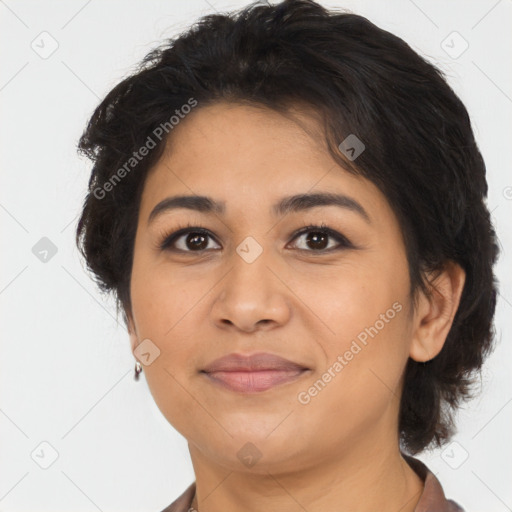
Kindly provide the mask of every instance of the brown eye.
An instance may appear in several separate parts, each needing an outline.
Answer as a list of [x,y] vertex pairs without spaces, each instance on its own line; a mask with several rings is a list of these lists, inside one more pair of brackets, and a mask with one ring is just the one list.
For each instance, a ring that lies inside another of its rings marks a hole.
[[210,233],[206,230],[202,228],[185,228],[187,229],[182,229],[165,238],[163,242],[159,245],[161,250],[165,250],[181,252],[201,252],[209,249],[209,239],[213,239]]
[[207,236],[199,233],[190,232],[186,237],[184,243],[185,246],[193,250],[202,250],[206,249],[208,245]]
[[[177,231],[170,235],[164,236],[162,242],[158,245],[161,250],[183,253],[199,253],[211,250],[218,250],[221,246],[213,247],[210,246],[210,240],[216,241],[209,231],[203,228],[197,227],[187,227]],[[319,226],[311,225],[304,228],[291,239],[296,240],[302,237],[304,240],[303,246],[298,249],[305,252],[322,254],[341,249],[355,247],[344,236],[324,225]]]
[[[293,240],[303,238],[304,242],[303,247],[299,247],[299,250],[309,252],[328,252],[342,248],[352,247],[352,244],[341,234],[323,225],[321,226],[308,226],[304,228],[295,236]],[[335,243],[329,246],[329,239],[333,239]]]
[[307,233],[306,240],[306,244],[308,244],[308,247],[315,249],[325,249],[328,244],[329,235],[322,232],[316,232],[312,231]]

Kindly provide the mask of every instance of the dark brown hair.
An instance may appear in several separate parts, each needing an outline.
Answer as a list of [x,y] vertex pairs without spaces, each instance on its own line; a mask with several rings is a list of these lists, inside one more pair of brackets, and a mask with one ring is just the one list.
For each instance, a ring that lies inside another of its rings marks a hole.
[[[430,361],[421,364],[411,359],[406,364],[399,420],[399,436],[404,449],[413,455],[432,444],[440,446],[454,434],[453,413],[462,400],[470,399],[476,374],[493,348],[494,333],[493,321],[498,287],[492,270],[498,254],[497,240],[485,202],[487,194],[486,169],[475,140],[467,110],[436,67],[414,52],[402,39],[372,24],[368,19],[351,13],[330,11],[310,0],[288,0],[275,5],[256,3],[234,13],[206,15],[184,33],[165,42],[146,56],[135,72],[116,85],[95,110],[79,143],[79,150],[95,162],[77,231],[76,241],[101,291],[114,292],[118,309],[122,309],[125,322],[131,313],[130,282],[134,243],[141,194],[147,173],[161,157],[166,138],[173,136],[169,118],[180,113],[193,97],[197,109],[217,101],[243,102],[285,113],[295,105],[307,105],[322,118],[328,150],[346,169],[370,180],[383,192],[399,220],[406,245],[412,296],[419,289],[430,294],[426,273],[441,270],[447,261],[459,263],[467,275],[459,307],[442,351]],[[153,149],[128,172],[126,163],[163,125],[169,127]],[[338,146],[350,134],[354,134],[367,146],[355,161],[345,158]],[[111,178],[124,166],[123,178],[114,182]]]

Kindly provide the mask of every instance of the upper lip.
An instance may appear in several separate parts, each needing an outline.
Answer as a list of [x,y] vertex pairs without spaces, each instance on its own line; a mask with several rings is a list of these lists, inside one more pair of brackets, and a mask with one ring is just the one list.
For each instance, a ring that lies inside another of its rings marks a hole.
[[310,369],[303,365],[273,354],[267,353],[259,353],[248,355],[233,353],[215,360],[209,364],[201,371],[208,373],[223,371],[244,371],[249,372],[253,371],[274,370],[303,370]]

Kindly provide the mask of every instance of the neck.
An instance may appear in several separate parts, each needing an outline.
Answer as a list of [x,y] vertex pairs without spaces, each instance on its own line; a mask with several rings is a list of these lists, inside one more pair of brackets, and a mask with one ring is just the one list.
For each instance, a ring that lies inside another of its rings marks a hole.
[[341,454],[337,452],[320,463],[294,471],[280,472],[266,471],[262,473],[231,471],[210,461],[194,446],[189,444],[196,477],[196,494],[192,503],[193,509],[199,512],[233,512],[241,510],[252,512],[263,510],[279,510],[283,512],[295,512],[301,508],[310,512],[330,510],[369,512],[377,509],[382,512],[414,512],[423,490],[423,482],[402,457],[397,445],[387,450],[380,449],[375,442],[364,451],[354,450]]

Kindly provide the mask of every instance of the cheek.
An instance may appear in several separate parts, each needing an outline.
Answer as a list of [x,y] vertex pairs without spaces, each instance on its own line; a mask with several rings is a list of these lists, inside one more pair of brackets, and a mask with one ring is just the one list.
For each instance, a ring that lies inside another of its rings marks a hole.
[[199,350],[198,345],[201,341],[194,333],[199,328],[193,318],[207,313],[201,309],[204,305],[201,300],[205,293],[199,282],[193,280],[193,286],[189,283],[176,281],[167,274],[155,269],[142,271],[134,265],[132,281],[132,303],[140,340],[148,338],[158,347],[159,355],[149,366],[144,367],[146,381],[155,402],[165,418],[184,436],[190,436],[190,423],[204,421],[201,415],[202,409],[194,402],[189,389],[189,381],[195,369],[194,360]]
[[374,262],[370,261],[353,264],[336,268],[331,274],[322,276],[322,282],[314,278],[303,282],[302,295],[308,297],[308,302],[326,328],[328,347],[336,348],[357,337],[363,342],[370,334],[365,330],[375,325],[379,332],[389,332],[392,324],[396,330],[397,319],[404,317],[409,284],[407,270],[392,266],[386,266],[384,262]]
[[163,342],[172,337],[175,331],[180,329],[180,324],[200,303],[209,288],[203,276],[199,274],[195,276],[193,272],[176,272],[170,265],[151,263],[144,256],[134,260],[131,282],[131,293],[134,315],[136,317],[140,335],[147,337],[152,337]]
[[354,411],[359,410],[362,415],[378,410],[393,397],[393,393],[399,394],[400,378],[408,358],[409,326],[407,315],[409,281],[406,267],[389,268],[381,261],[381,265],[376,264],[363,267],[352,267],[348,272],[340,272],[337,278],[333,277],[320,295],[311,298],[326,329],[322,328],[322,343],[325,354],[325,366],[318,369],[319,374],[330,373],[322,380],[330,380],[320,393],[325,395],[324,400],[332,405],[336,404]]
[[[355,439],[364,432],[368,432],[385,417],[390,418],[389,413],[394,408],[398,411],[401,377],[407,361],[406,339],[407,327],[404,308],[386,323],[371,312],[360,312],[359,317],[361,323],[354,326],[353,317],[341,317],[339,324],[339,332],[336,341],[324,347],[327,354],[327,362],[325,367],[319,367],[315,375],[301,389],[300,403],[305,405],[299,405],[298,414],[302,413],[299,423],[303,423],[305,431],[321,429],[323,438],[330,443],[334,440]],[[389,318],[396,312],[392,309]]]

